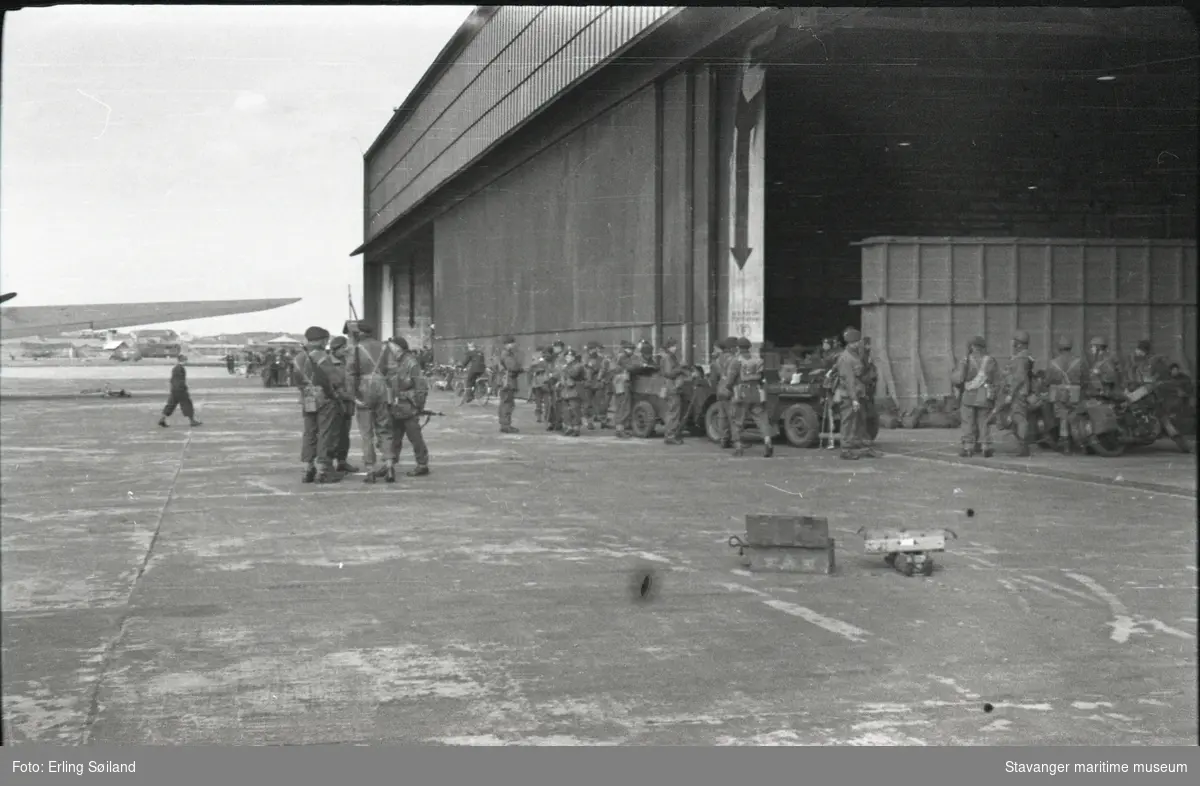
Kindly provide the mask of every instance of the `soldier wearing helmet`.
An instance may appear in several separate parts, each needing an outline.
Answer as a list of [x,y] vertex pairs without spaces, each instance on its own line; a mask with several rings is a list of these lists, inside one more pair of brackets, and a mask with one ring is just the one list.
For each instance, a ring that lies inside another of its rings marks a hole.
[[742,437],[747,416],[752,417],[764,440],[764,456],[770,458],[773,454],[772,442],[774,431],[765,408],[766,400],[763,375],[765,362],[759,357],[754,357],[751,352],[752,343],[746,336],[737,340],[738,355],[727,366],[727,375],[723,381],[731,393],[730,401],[732,405],[730,421],[731,437],[735,447],[734,455],[740,457],[745,452]]
[[616,437],[622,439],[629,438],[632,418],[632,370],[637,366],[638,362],[634,355],[635,344],[627,340],[621,340],[620,349],[614,364],[613,383],[614,388]]
[[1150,340],[1138,340],[1129,368],[1128,381],[1130,387],[1136,387],[1142,385],[1154,385],[1166,381],[1170,375],[1168,362],[1163,356],[1152,353],[1152,346]]
[[564,364],[560,377],[562,388],[561,399],[563,403],[564,436],[579,437],[582,423],[582,398],[584,391],[585,369],[574,349],[567,348],[564,357]]
[[518,377],[524,371],[516,352],[516,339],[512,336],[506,336],[502,338],[503,348],[500,359],[500,378],[498,416],[499,422],[499,429],[501,433],[517,433],[518,429],[512,426],[512,417],[515,407],[515,397],[518,386]]
[[1030,337],[1028,331],[1018,330],[1012,336],[1012,353],[1003,375],[1003,398],[1000,405],[1009,408],[1014,434],[1018,441],[1018,455],[1027,458],[1030,454],[1028,414],[1029,408],[1028,398],[1032,391],[1032,380],[1034,360],[1029,351]]
[[328,351],[337,370],[343,379],[343,384],[339,387],[342,403],[342,419],[339,425],[332,457],[336,471],[346,474],[357,474],[360,470],[348,462],[351,439],[351,432],[354,426],[356,409],[356,398],[349,381],[347,358],[349,347],[346,335],[338,335],[330,340]]
[[676,354],[678,343],[677,338],[669,337],[665,341],[659,360],[659,367],[664,381],[661,393],[666,402],[664,443],[670,445],[683,444],[680,436],[681,426],[682,400],[679,386],[683,379],[684,369],[681,365]]
[[875,453],[863,444],[863,428],[861,422],[865,416],[863,404],[866,393],[863,377],[863,365],[860,354],[861,334],[857,329],[849,328],[844,332],[845,348],[837,359],[836,370],[837,387],[834,393],[834,403],[839,407],[841,444],[841,459],[853,460],[863,457],[875,457]]
[[1090,367],[1088,375],[1087,394],[1091,397],[1109,401],[1115,401],[1121,398],[1122,384],[1122,376],[1116,358],[1110,353],[1107,338],[1102,336],[1092,337],[1089,345]]
[[1176,424],[1182,408],[1181,403],[1180,388],[1172,378],[1171,367],[1166,358],[1152,353],[1150,340],[1139,340],[1129,370],[1127,388],[1136,389],[1143,386],[1155,394],[1151,401],[1166,432],[1183,452],[1190,452],[1187,443]]
[[539,346],[535,348],[532,361],[527,371],[529,378],[531,390],[530,397],[534,405],[536,423],[541,423],[548,404],[548,393],[545,387],[547,376],[547,362],[550,356],[549,349],[543,346]]
[[466,354],[463,363],[459,366],[466,373],[464,395],[461,403],[466,404],[474,400],[474,391],[478,380],[486,371],[486,360],[484,354],[474,342],[468,342]]
[[987,354],[985,338],[976,335],[969,343],[967,355],[959,362],[951,376],[952,387],[958,391],[960,400],[961,440],[960,456],[966,458],[980,452],[986,458],[993,456],[991,429],[989,415],[995,404],[998,370],[996,361]]
[[1064,453],[1068,455],[1074,451],[1069,426],[1069,420],[1072,409],[1080,402],[1083,371],[1081,359],[1072,355],[1073,343],[1069,337],[1063,336],[1057,342],[1058,354],[1049,362],[1046,374],[1046,382],[1049,387],[1049,401],[1046,406],[1044,416],[1047,424],[1057,427],[1059,445]]
[[725,449],[733,447],[732,436],[730,428],[731,406],[730,401],[732,393],[726,390],[725,379],[729,373],[727,367],[732,361],[736,347],[737,337],[727,337],[716,343],[720,353],[713,359],[710,367],[709,380],[710,385],[717,395],[718,415],[717,419],[721,434],[721,447]]

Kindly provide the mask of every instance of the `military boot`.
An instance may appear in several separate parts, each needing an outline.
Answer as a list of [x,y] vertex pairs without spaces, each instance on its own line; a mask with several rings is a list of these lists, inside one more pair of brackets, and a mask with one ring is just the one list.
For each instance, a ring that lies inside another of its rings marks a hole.
[[993,457],[994,451],[990,445],[983,448],[982,452],[983,458],[989,458]]
[[189,425],[192,427],[202,426],[204,424],[193,417],[189,421]]
[[621,426],[617,426],[615,437],[622,439],[628,439],[631,435]]
[[733,444],[731,438],[726,437],[721,440],[720,445],[722,449],[729,449],[735,446]]
[[958,456],[964,458],[968,458],[972,456],[972,451],[967,445],[963,445],[960,449]]
[[555,429],[555,424],[551,421],[547,421],[548,423],[546,430],[547,431],[552,433]]
[[973,454],[979,454],[983,452],[982,445],[978,442],[973,444],[972,450]]
[[587,423],[587,428],[590,432],[596,429],[596,424],[594,420],[589,420],[588,425]]
[[160,427],[167,428],[168,424],[165,416],[159,419],[157,423]]
[[519,430],[517,428],[510,426],[500,426],[500,432],[506,434],[519,433]]
[[744,448],[743,444],[739,441],[735,446],[733,455],[736,457],[742,457],[744,454]]
[[393,461],[389,461],[384,469],[384,480],[388,483],[395,483],[396,481],[395,466]]
[[313,483],[317,475],[317,469],[313,464],[309,464],[306,469],[302,477],[302,483]]
[[764,452],[763,454],[765,458],[769,458],[773,457],[774,450],[773,449],[773,444],[771,440],[767,439],[764,445]]
[[337,461],[336,469],[340,472],[347,474],[355,474],[359,472],[359,468],[350,464],[344,459]]
[[840,458],[843,460],[857,460],[859,457],[854,451],[846,449],[841,450]]
[[427,465],[418,465],[413,469],[404,474],[409,477],[418,477],[430,475],[430,471]]
[[326,464],[322,464],[319,468],[316,477],[316,483],[321,484],[338,483],[343,479],[343,475],[335,469],[332,465]]
[[378,470],[368,465],[365,469],[365,474],[363,482],[368,484],[372,484],[376,483],[378,476]]
[[1031,453],[1029,445],[1026,443],[1022,443],[1019,445],[1018,454],[1016,454],[1020,457],[1030,457]]

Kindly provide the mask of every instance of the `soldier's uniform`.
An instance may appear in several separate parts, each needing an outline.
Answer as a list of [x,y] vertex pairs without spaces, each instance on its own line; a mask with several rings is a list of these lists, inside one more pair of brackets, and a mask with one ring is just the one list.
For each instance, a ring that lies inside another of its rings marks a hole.
[[737,342],[739,354],[727,363],[722,383],[729,394],[732,412],[730,420],[731,437],[735,447],[734,456],[743,456],[745,444],[742,437],[747,416],[751,417],[764,439],[764,456],[770,458],[773,454],[773,440],[775,432],[766,410],[766,395],[763,383],[764,361],[759,357],[752,356],[750,351],[752,344],[748,338],[742,337]]
[[728,368],[734,357],[734,351],[737,345],[737,337],[728,337],[717,344],[721,351],[718,357],[713,361],[709,377],[709,382],[717,395],[718,421],[721,432],[721,448],[727,448],[733,447],[732,427],[733,406],[730,400],[732,393],[722,381],[730,372]]
[[1104,337],[1098,336],[1092,338],[1090,342],[1091,363],[1088,374],[1087,393],[1089,397],[1110,401],[1119,401],[1122,397],[1122,377],[1119,365],[1108,349],[1108,340]]
[[288,372],[288,366],[292,364],[293,357],[286,351],[282,351],[277,355],[276,362],[273,368],[273,382],[274,386],[281,387],[289,386],[290,376]]
[[466,356],[462,368],[466,371],[465,384],[465,391],[462,403],[469,403],[474,400],[476,383],[486,372],[486,362],[483,354],[473,343],[469,343]]
[[268,388],[273,387],[274,369],[276,358],[274,350],[268,347],[263,357],[263,364],[260,373],[264,388]]
[[632,371],[638,362],[634,355],[634,346],[632,342],[623,339],[620,343],[620,350],[614,365],[613,384],[615,403],[615,414],[616,438],[629,438],[632,420]]
[[527,371],[530,380],[531,396],[534,406],[535,419],[537,423],[541,423],[547,407],[547,400],[548,395],[545,387],[547,376],[547,365],[550,354],[548,349],[543,347],[536,347],[534,359]]
[[517,429],[512,426],[512,417],[515,406],[515,398],[519,375],[523,370],[515,352],[515,338],[507,336],[503,338],[504,348],[500,360],[501,383],[499,389],[499,424],[501,433],[517,433]]
[[582,398],[585,392],[584,384],[586,375],[585,368],[573,350],[567,350],[564,357],[564,363],[560,378],[561,388],[561,400],[563,404],[564,436],[580,437],[582,421]]
[[167,420],[174,412],[177,406],[189,421],[189,425],[194,427],[204,425],[195,418],[194,406],[191,399],[186,379],[186,356],[180,354],[177,358],[177,364],[172,368],[168,400],[162,412],[158,425],[164,428],[168,427]]
[[[406,436],[412,446],[416,467],[405,474],[411,478],[429,474],[429,452],[420,427],[420,414],[425,404],[425,382],[417,357],[410,351],[406,339],[397,337],[391,340],[399,354],[391,410],[393,421],[393,454],[398,462]],[[390,475],[385,467],[384,478],[391,483],[394,479],[394,471]]]
[[861,334],[856,329],[848,329],[845,334],[847,346],[838,357],[834,371],[837,385],[834,394],[834,403],[838,408],[840,419],[841,458],[848,460],[858,459],[865,450],[862,440],[862,428],[860,422],[862,415],[862,400],[866,396],[862,381],[862,362],[857,352],[858,343],[861,339]]
[[1004,405],[1009,407],[1014,433],[1018,441],[1018,455],[1024,457],[1030,456],[1028,412],[1029,408],[1028,398],[1032,390],[1032,379],[1034,360],[1028,349],[1030,337],[1027,331],[1019,330],[1014,333],[1012,341],[1013,353],[1006,367],[1003,377]]
[[680,386],[683,380],[683,368],[675,354],[678,343],[674,337],[667,339],[660,357],[659,366],[664,382],[661,393],[666,403],[664,444],[675,445],[683,444],[680,437],[681,427],[682,400]]
[[358,473],[359,469],[348,463],[348,459],[351,443],[351,431],[354,427],[356,404],[355,396],[345,361],[349,342],[345,336],[336,336],[330,341],[329,350],[334,365],[338,367],[338,373],[342,375],[344,382],[340,389],[342,408],[342,420],[338,432],[338,437],[332,457],[337,471],[348,474]]
[[[370,325],[359,325],[347,364],[348,385],[358,404],[356,412],[366,473],[365,482],[372,483],[381,475],[394,477],[394,467],[396,459],[392,419],[390,407],[397,380],[398,364],[390,346],[372,337]],[[377,453],[382,455],[384,465],[382,473],[376,473]]]
[[1069,426],[1072,410],[1080,402],[1082,391],[1082,361],[1072,355],[1073,343],[1069,337],[1063,336],[1057,341],[1057,354],[1047,366],[1045,381],[1048,387],[1049,399],[1044,409],[1046,423],[1057,430],[1059,444],[1064,454],[1070,455],[1074,450]]
[[983,337],[975,336],[970,343],[968,355],[957,366],[951,377],[953,387],[960,391],[961,447],[959,456],[968,457],[982,449],[983,457],[993,456],[991,429],[989,418],[994,404],[998,371],[996,361],[986,354],[986,343]]
[[[305,465],[304,482],[332,483],[340,481],[343,477],[332,466],[331,458],[336,446],[341,419],[341,406],[337,384],[344,381],[324,348],[330,334],[325,329],[314,326],[305,331],[306,351],[298,352],[293,361],[300,379],[300,400],[303,416],[304,430],[302,440],[301,460]],[[325,384],[320,384],[323,377]]]
[[607,423],[607,398],[605,389],[609,382],[608,378],[610,366],[608,359],[600,354],[600,344],[590,341],[587,345],[587,357],[584,362],[585,374],[583,393],[585,400],[585,415],[588,430],[594,430],[598,427],[603,428]]

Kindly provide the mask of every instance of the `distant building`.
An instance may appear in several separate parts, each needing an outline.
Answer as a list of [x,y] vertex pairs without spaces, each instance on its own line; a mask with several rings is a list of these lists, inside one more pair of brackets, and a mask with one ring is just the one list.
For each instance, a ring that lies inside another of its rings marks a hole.
[[131,331],[130,335],[133,341],[139,344],[175,343],[181,340],[179,335],[175,331],[168,329],[141,330]]

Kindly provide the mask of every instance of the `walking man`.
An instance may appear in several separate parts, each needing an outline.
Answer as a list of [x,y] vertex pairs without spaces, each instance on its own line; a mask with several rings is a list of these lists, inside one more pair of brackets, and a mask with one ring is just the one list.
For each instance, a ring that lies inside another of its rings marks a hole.
[[194,408],[189,391],[186,378],[186,367],[187,357],[181,353],[177,358],[177,364],[172,368],[168,400],[162,412],[158,425],[164,428],[168,427],[167,418],[172,416],[177,405],[184,416],[188,418],[190,426],[194,427],[204,425],[195,418]]

